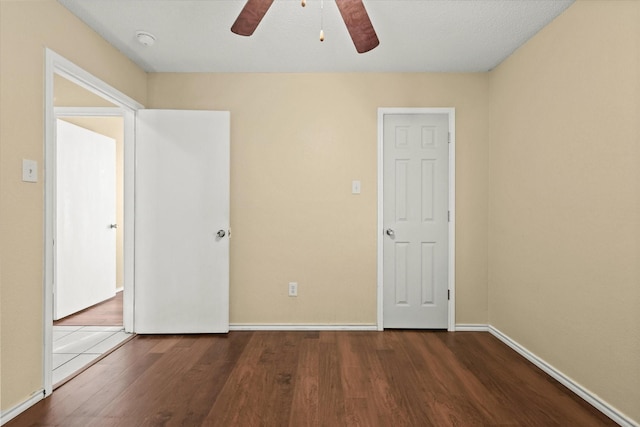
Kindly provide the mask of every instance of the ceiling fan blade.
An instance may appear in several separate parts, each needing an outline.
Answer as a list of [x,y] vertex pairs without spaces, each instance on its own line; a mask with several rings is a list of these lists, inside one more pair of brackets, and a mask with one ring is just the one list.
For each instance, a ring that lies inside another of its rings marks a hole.
[[256,29],[274,0],[248,0],[231,28],[232,32],[239,35],[248,36],[252,35]]
[[379,40],[371,22],[362,0],[336,0],[336,3],[355,46],[358,53],[364,53],[371,50],[379,45]]

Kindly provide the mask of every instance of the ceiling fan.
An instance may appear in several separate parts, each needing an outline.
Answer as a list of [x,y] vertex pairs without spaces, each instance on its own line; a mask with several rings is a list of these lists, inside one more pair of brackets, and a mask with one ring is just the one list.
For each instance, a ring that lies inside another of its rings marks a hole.
[[[352,39],[358,53],[364,53],[371,50],[379,45],[379,41],[362,0],[335,0],[344,22]],[[248,0],[231,28],[232,32],[239,35],[248,36],[252,35],[270,7],[274,0]],[[301,5],[305,6],[305,1],[303,0]],[[323,34],[320,39],[323,40]]]

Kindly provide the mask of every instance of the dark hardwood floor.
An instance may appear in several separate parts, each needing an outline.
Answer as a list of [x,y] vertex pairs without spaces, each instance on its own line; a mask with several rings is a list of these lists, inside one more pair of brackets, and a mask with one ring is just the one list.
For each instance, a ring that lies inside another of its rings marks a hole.
[[481,332],[444,332],[387,330],[383,332],[234,332],[224,335],[138,336],[90,368],[9,423],[7,427],[30,426],[366,426],[605,426],[617,425],[489,334]]
[[123,292],[117,292],[115,296],[107,300],[54,322],[55,326],[123,326]]

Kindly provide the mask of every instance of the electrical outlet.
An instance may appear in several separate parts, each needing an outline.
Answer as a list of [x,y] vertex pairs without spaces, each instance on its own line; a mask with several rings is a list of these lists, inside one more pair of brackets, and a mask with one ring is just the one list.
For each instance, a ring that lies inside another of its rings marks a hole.
[[288,295],[291,297],[297,297],[298,289],[298,283],[296,282],[289,282],[288,287]]

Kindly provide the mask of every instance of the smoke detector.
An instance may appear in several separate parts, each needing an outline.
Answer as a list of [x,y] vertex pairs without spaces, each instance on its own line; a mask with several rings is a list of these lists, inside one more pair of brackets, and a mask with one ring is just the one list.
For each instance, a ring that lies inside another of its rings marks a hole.
[[156,37],[150,33],[143,31],[136,31],[136,38],[140,44],[144,45],[145,46],[151,46],[155,43],[156,39]]

